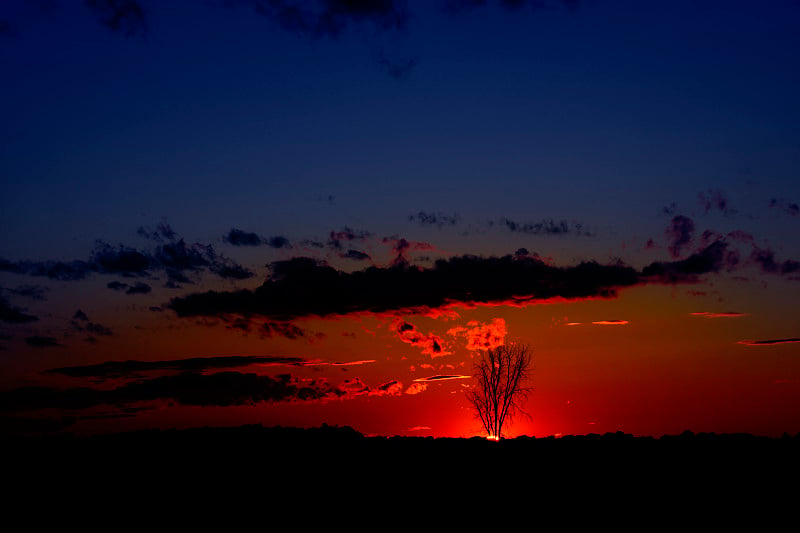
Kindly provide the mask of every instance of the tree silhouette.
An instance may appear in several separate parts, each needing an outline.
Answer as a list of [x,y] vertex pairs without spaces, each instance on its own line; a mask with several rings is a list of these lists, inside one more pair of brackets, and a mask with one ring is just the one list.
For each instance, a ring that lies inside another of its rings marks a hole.
[[511,420],[516,413],[523,412],[522,403],[532,389],[526,386],[532,359],[528,345],[520,344],[510,344],[487,350],[474,367],[474,376],[477,380],[477,384],[468,394],[468,398],[474,407],[490,439],[499,440],[502,436],[503,426],[507,419]]

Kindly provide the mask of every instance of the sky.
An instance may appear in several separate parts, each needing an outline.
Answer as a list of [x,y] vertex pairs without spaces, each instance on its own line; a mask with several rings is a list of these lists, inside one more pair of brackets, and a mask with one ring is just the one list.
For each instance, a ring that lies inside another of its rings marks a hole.
[[484,434],[466,395],[474,386],[473,367],[488,347],[528,345],[534,358],[525,411],[508,425],[505,434],[542,436],[614,432],[657,436],[685,431],[774,435],[800,432],[800,239],[800,59],[800,3],[795,1],[435,0],[8,0],[0,8],[0,416],[13,432],[65,431],[87,434],[138,429],[251,424],[295,426],[348,425],[365,434],[464,437]]

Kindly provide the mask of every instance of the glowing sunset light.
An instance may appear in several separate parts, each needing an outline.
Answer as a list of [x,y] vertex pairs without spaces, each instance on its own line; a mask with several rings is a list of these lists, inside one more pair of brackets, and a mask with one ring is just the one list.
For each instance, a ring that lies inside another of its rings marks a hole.
[[[0,0],[1,116],[8,132],[0,146],[0,433],[90,435],[131,431],[250,425],[304,429],[345,425],[364,435],[473,438],[495,440],[608,431],[657,436],[685,431],[776,435],[800,433],[800,283],[799,76],[794,74],[800,42],[798,2],[715,2],[713,9],[661,2],[341,0],[208,2]],[[480,366],[487,353],[529,346],[523,394],[510,404],[521,416],[508,416],[491,395],[514,379],[491,377],[503,364]]]

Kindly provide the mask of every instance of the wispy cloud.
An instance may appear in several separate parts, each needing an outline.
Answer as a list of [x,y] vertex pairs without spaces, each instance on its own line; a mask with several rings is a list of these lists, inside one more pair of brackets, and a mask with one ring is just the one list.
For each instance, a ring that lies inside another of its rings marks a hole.
[[472,376],[464,375],[435,375],[431,376],[419,378],[412,380],[415,382],[429,382],[449,380],[462,379],[472,379]]
[[749,316],[749,313],[731,312],[692,312],[689,316],[694,316],[708,318],[731,318]]
[[800,338],[790,338],[788,339],[782,339],[760,340],[748,340],[738,341],[737,344],[741,344],[751,346],[769,346],[774,345],[785,344],[800,343]]

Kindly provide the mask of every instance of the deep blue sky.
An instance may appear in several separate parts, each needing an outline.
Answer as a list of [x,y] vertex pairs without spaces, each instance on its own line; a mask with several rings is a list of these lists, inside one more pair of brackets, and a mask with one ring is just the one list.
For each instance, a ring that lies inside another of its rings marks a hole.
[[[659,209],[673,202],[689,212],[701,190],[722,189],[739,211],[756,214],[774,197],[795,201],[800,131],[800,70],[798,64],[800,9],[796,2],[581,2],[572,10],[553,0],[551,9],[505,9],[498,3],[447,14],[437,2],[408,2],[409,17],[402,30],[382,29],[367,21],[351,22],[340,34],[317,36],[283,29],[275,20],[257,15],[247,1],[232,9],[221,2],[143,2],[146,27],[130,35],[104,27],[82,2],[10,2],[3,8],[8,30],[0,38],[3,124],[0,151],[3,207],[0,253],[16,259],[77,258],[95,238],[125,242],[138,226],[166,218],[191,238],[208,241],[234,226],[297,237],[319,235],[346,223],[389,234],[407,231],[403,221],[417,210],[459,213],[464,221],[478,224],[501,215],[525,222],[551,218],[582,221],[603,236],[622,240],[631,224],[660,229]],[[381,62],[382,58],[409,69],[397,80]]]

